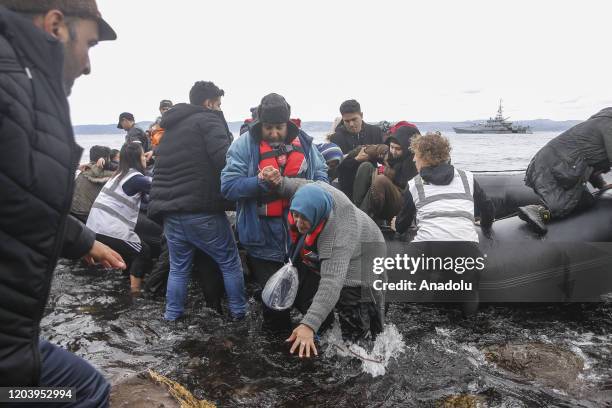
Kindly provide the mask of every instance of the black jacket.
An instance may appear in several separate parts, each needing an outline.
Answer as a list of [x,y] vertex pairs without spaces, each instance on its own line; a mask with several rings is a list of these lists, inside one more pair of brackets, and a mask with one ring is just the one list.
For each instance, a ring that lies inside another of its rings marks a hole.
[[[486,195],[475,179],[473,185],[474,209],[475,213],[480,213],[480,224],[485,232],[491,229],[495,215],[495,207],[492,201]],[[454,177],[454,167],[449,164],[443,164],[436,166],[422,168],[420,174],[424,182],[436,185],[447,185],[451,183]],[[402,233],[406,231],[412,224],[416,216],[417,209],[415,207],[412,195],[407,188],[404,193],[404,205],[396,219],[395,227],[397,232]]]
[[144,131],[140,127],[135,126],[128,130],[125,136],[125,143],[137,142],[141,143],[144,152],[147,152],[151,150],[151,146],[150,141],[148,137]]
[[565,216],[571,213],[581,199],[585,189],[584,183],[588,181],[596,188],[602,188],[605,183],[600,173],[609,172],[612,161],[612,108],[605,108],[587,120],[571,128],[547,143],[534,157],[528,167],[525,180],[527,185],[534,188],[535,192],[541,196],[555,218]]
[[383,137],[382,130],[377,126],[371,125],[363,122],[362,130],[356,135],[349,132],[344,125],[342,121],[336,128],[334,133],[330,138],[330,142],[337,144],[345,155],[346,155],[357,147],[363,145],[374,145],[383,143]]
[[157,155],[149,206],[149,216],[159,222],[165,214],[176,212],[180,213],[219,212],[232,208],[232,204],[223,198],[220,191],[220,174],[226,163],[226,154],[232,141],[232,137],[222,112],[210,110],[199,106],[188,104],[178,104],[164,114],[161,125],[166,131],[157,149]]
[[402,126],[392,135],[388,137],[385,143],[389,145],[392,142],[400,145],[402,149],[402,156],[394,159],[389,151],[385,160],[385,167],[384,174],[392,180],[395,185],[404,190],[410,180],[418,174],[414,160],[414,154],[410,149],[410,145],[413,137],[419,134],[417,127]]
[[[342,121],[336,128],[335,133],[330,137],[330,141],[338,145],[344,154],[347,155],[360,146],[367,145],[378,145],[383,143],[383,139],[382,130],[378,127],[364,122],[360,133],[356,135],[348,132]],[[361,163],[354,159],[354,155],[349,155],[340,164],[338,168],[338,180],[340,189],[350,198],[353,194],[353,184],[355,175]]]
[[48,296],[53,272],[59,255],[78,257],[88,253],[96,236],[74,218],[69,216],[76,168],[81,155],[81,148],[75,143],[63,81],[63,46],[27,20],[0,6],[0,139],[2,143],[0,156],[0,386],[33,386],[38,384],[40,377],[40,361],[38,349],[39,326]]

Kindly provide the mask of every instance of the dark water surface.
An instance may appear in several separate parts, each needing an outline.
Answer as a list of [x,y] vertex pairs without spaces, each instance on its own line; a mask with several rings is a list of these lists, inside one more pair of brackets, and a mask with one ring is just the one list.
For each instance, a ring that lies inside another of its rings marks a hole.
[[[272,337],[261,331],[260,306],[252,300],[250,314],[244,323],[229,323],[206,308],[197,288],[189,295],[188,317],[183,323],[169,324],[162,321],[164,300],[131,299],[127,279],[119,272],[84,268],[79,264],[62,261],[57,268],[46,316],[42,322],[43,336],[86,358],[99,368],[115,383],[130,374],[151,368],[186,386],[199,398],[214,401],[220,406],[341,407],[443,406],[451,401],[458,406],[530,407],[535,406],[591,407],[612,406],[612,303],[553,305],[496,305],[483,307],[475,317],[466,320],[450,307],[420,304],[392,305],[386,321],[394,323],[399,335],[391,328],[379,341],[380,351],[369,356],[376,360],[384,356],[388,364],[365,363],[354,356],[342,357],[333,338],[324,342],[322,357],[307,362],[290,356],[282,338]],[[453,162],[459,167],[470,170],[494,170],[525,169],[534,153],[556,134],[538,133],[531,135],[457,135],[447,134],[453,146]],[[526,376],[527,368],[516,362],[509,372],[485,359],[486,346],[525,343],[551,345],[583,360],[583,368],[579,375],[568,369],[565,378],[557,378],[559,369],[549,362],[531,356],[531,363],[543,372]],[[120,147],[124,136],[90,135],[76,138],[87,149],[96,143]],[[452,400],[447,398],[458,395],[468,395]],[[363,357],[366,351],[353,350]]]
[[[553,305],[504,305],[484,306],[474,318],[465,319],[451,307],[422,304],[391,305],[387,320],[395,324],[401,336],[392,335],[383,340],[404,350],[393,354],[383,374],[375,377],[365,372],[363,362],[359,358],[338,356],[335,347],[323,344],[323,357],[307,361],[290,356],[282,338],[275,338],[262,331],[258,304],[251,299],[251,311],[245,322],[229,323],[204,306],[198,287],[191,288],[186,321],[171,324],[162,321],[164,300],[132,299],[128,292],[128,280],[119,272],[82,267],[79,263],[61,261],[57,268],[46,315],[42,323],[42,336],[84,357],[101,369],[114,384],[128,375],[148,368],[153,369],[186,386],[198,398],[211,400],[221,406],[339,407],[344,406],[439,406],[450,396],[468,393],[471,403],[478,401],[485,406],[514,407],[549,406],[577,406],[598,407],[612,404],[612,303]],[[533,342],[556,345],[584,359],[584,368],[578,378],[563,386],[532,379],[503,370],[485,359],[484,347],[496,344]]]

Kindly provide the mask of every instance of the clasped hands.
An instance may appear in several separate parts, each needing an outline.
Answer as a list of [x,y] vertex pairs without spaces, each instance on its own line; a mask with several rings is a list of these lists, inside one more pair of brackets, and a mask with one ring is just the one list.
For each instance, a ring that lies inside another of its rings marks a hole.
[[280,171],[272,166],[267,166],[262,169],[258,175],[258,178],[265,181],[269,184],[274,188],[278,188],[280,186],[282,178]]

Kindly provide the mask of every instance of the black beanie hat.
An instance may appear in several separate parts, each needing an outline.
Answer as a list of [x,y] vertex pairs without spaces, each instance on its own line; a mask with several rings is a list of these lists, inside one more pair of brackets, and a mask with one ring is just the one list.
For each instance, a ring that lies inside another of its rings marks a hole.
[[274,124],[285,123],[289,122],[291,109],[290,106],[282,96],[274,92],[263,97],[257,111],[258,120],[262,123],[269,123]]

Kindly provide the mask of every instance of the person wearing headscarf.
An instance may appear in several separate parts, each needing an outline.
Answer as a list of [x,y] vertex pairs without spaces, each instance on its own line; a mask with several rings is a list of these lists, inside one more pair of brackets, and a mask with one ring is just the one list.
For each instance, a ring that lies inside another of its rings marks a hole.
[[303,318],[287,340],[292,343],[291,354],[299,349],[299,355],[309,357],[317,352],[314,341],[314,335],[330,327],[334,319],[334,309],[338,314],[343,338],[354,341],[373,338],[382,331],[384,316],[384,293],[371,290],[371,271],[362,271],[362,264],[368,256],[384,257],[386,253],[386,244],[378,227],[368,216],[352,204],[350,200],[339,190],[323,182],[311,182],[301,179],[283,177],[279,191],[280,195],[291,199],[288,222],[292,243],[299,252],[296,263],[300,279],[300,285],[294,306],[303,313]]

